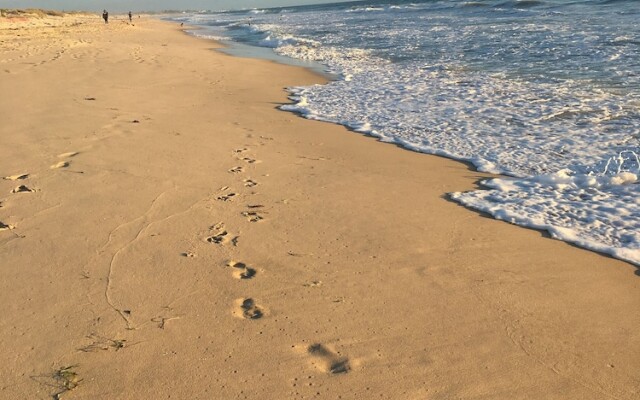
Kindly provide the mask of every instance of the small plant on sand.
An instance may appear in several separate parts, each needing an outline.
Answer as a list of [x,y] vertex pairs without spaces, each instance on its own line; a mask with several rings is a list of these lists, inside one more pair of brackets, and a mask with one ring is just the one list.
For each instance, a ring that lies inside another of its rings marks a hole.
[[61,399],[63,394],[67,392],[76,389],[82,380],[78,376],[74,369],[78,366],[76,365],[71,366],[63,367],[55,371],[53,377],[58,384],[60,391],[53,395],[53,399],[57,400]]

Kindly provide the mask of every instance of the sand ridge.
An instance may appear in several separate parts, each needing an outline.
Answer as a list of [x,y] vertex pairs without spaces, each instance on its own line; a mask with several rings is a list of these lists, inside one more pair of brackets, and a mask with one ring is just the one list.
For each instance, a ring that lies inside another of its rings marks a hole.
[[1,79],[1,113],[0,146],[0,245],[3,279],[0,283],[0,301],[6,306],[0,325],[0,398],[191,398],[445,399],[458,398],[633,399],[640,390],[639,279],[632,266],[469,211],[445,199],[448,192],[473,189],[483,175],[453,161],[407,152],[328,124],[310,121],[274,109],[287,100],[283,87],[321,82],[321,78],[301,69],[255,60],[234,58],[211,51],[217,44],[188,37],[174,24],[143,18],[131,25],[117,19],[106,26],[96,15],[79,22],[72,18],[54,27],[0,26],[0,66],[11,79]]

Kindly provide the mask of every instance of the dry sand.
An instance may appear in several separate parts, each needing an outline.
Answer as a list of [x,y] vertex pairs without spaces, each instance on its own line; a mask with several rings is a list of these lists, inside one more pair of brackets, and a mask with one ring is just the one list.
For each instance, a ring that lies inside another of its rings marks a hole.
[[544,234],[496,221],[447,201],[446,193],[474,189],[481,175],[462,163],[406,151],[330,124],[312,122],[275,109],[287,99],[283,87],[321,82],[321,78],[303,69],[257,60],[235,58],[212,51],[216,44],[184,35],[176,25],[144,18],[131,25],[115,19],[106,27],[98,17],[74,16],[32,24],[0,20],[0,177],[0,260],[0,302],[0,399],[15,399],[341,399],[638,399],[640,393],[640,279],[634,266],[548,238]]

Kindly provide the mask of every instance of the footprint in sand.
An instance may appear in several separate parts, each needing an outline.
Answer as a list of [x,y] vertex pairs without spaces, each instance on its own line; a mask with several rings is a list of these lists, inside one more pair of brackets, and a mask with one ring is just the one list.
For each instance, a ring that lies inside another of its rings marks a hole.
[[235,148],[234,153],[242,153],[248,151],[249,149],[245,147],[245,148],[236,149]]
[[250,179],[245,179],[244,182],[244,186],[247,187],[253,187],[258,185],[258,183]]
[[227,232],[224,228],[224,223],[218,223],[210,228],[210,230],[216,232],[211,236],[207,237],[205,240],[210,243],[220,245],[224,245],[230,243],[234,246],[237,246],[238,240],[239,238],[236,236],[234,237]]
[[240,166],[238,166],[228,170],[228,172],[233,173],[240,173],[244,171],[244,168]]
[[50,169],[54,169],[65,168],[69,166],[70,164],[70,163],[66,161],[62,161],[50,166]]
[[239,262],[231,261],[226,264],[234,269],[233,276],[238,279],[250,279],[254,277],[257,273],[255,269],[248,267],[245,263]]
[[11,193],[25,193],[34,192],[37,190],[33,189],[32,189],[24,185],[20,185],[12,190]]
[[[264,220],[263,213],[259,213],[258,211],[248,210],[250,211],[244,211],[240,214],[247,218],[248,222],[258,222],[262,220]],[[264,206],[260,205],[249,205],[248,208],[252,209],[261,208]]]
[[258,163],[261,161],[247,157],[244,157],[239,160],[241,160],[249,164]]
[[9,230],[11,230],[15,228],[14,226],[7,224],[4,223],[0,221],[0,231]]
[[238,194],[234,193],[226,193],[226,194],[218,196],[217,199],[217,200],[222,201],[229,201]]
[[227,242],[229,240],[227,231],[221,231],[214,235],[207,238],[207,242],[215,244],[223,244]]
[[19,180],[23,180],[28,178],[29,176],[29,174],[16,174],[18,175],[7,176],[2,179],[7,180],[13,180],[11,181]]
[[317,343],[309,346],[308,345],[307,352],[312,358],[312,364],[324,372],[332,374],[347,373],[350,369],[349,359],[347,357],[341,356],[327,347],[326,345]]
[[262,308],[257,305],[254,299],[250,298],[240,299],[236,301],[237,305],[234,313],[235,315],[245,319],[258,319],[263,317],[264,315]]
[[249,222],[258,222],[264,219],[258,212],[252,211],[245,211],[241,213],[241,214],[246,217]]

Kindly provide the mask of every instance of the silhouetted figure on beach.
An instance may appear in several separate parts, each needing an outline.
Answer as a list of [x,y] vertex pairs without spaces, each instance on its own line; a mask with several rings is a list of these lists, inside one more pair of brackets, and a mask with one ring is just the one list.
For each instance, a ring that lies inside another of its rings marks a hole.
[[128,14],[129,20],[131,23],[132,21],[132,13],[130,10]]
[[105,22],[105,24],[108,24],[108,12],[105,10],[103,10],[103,12],[102,16]]

